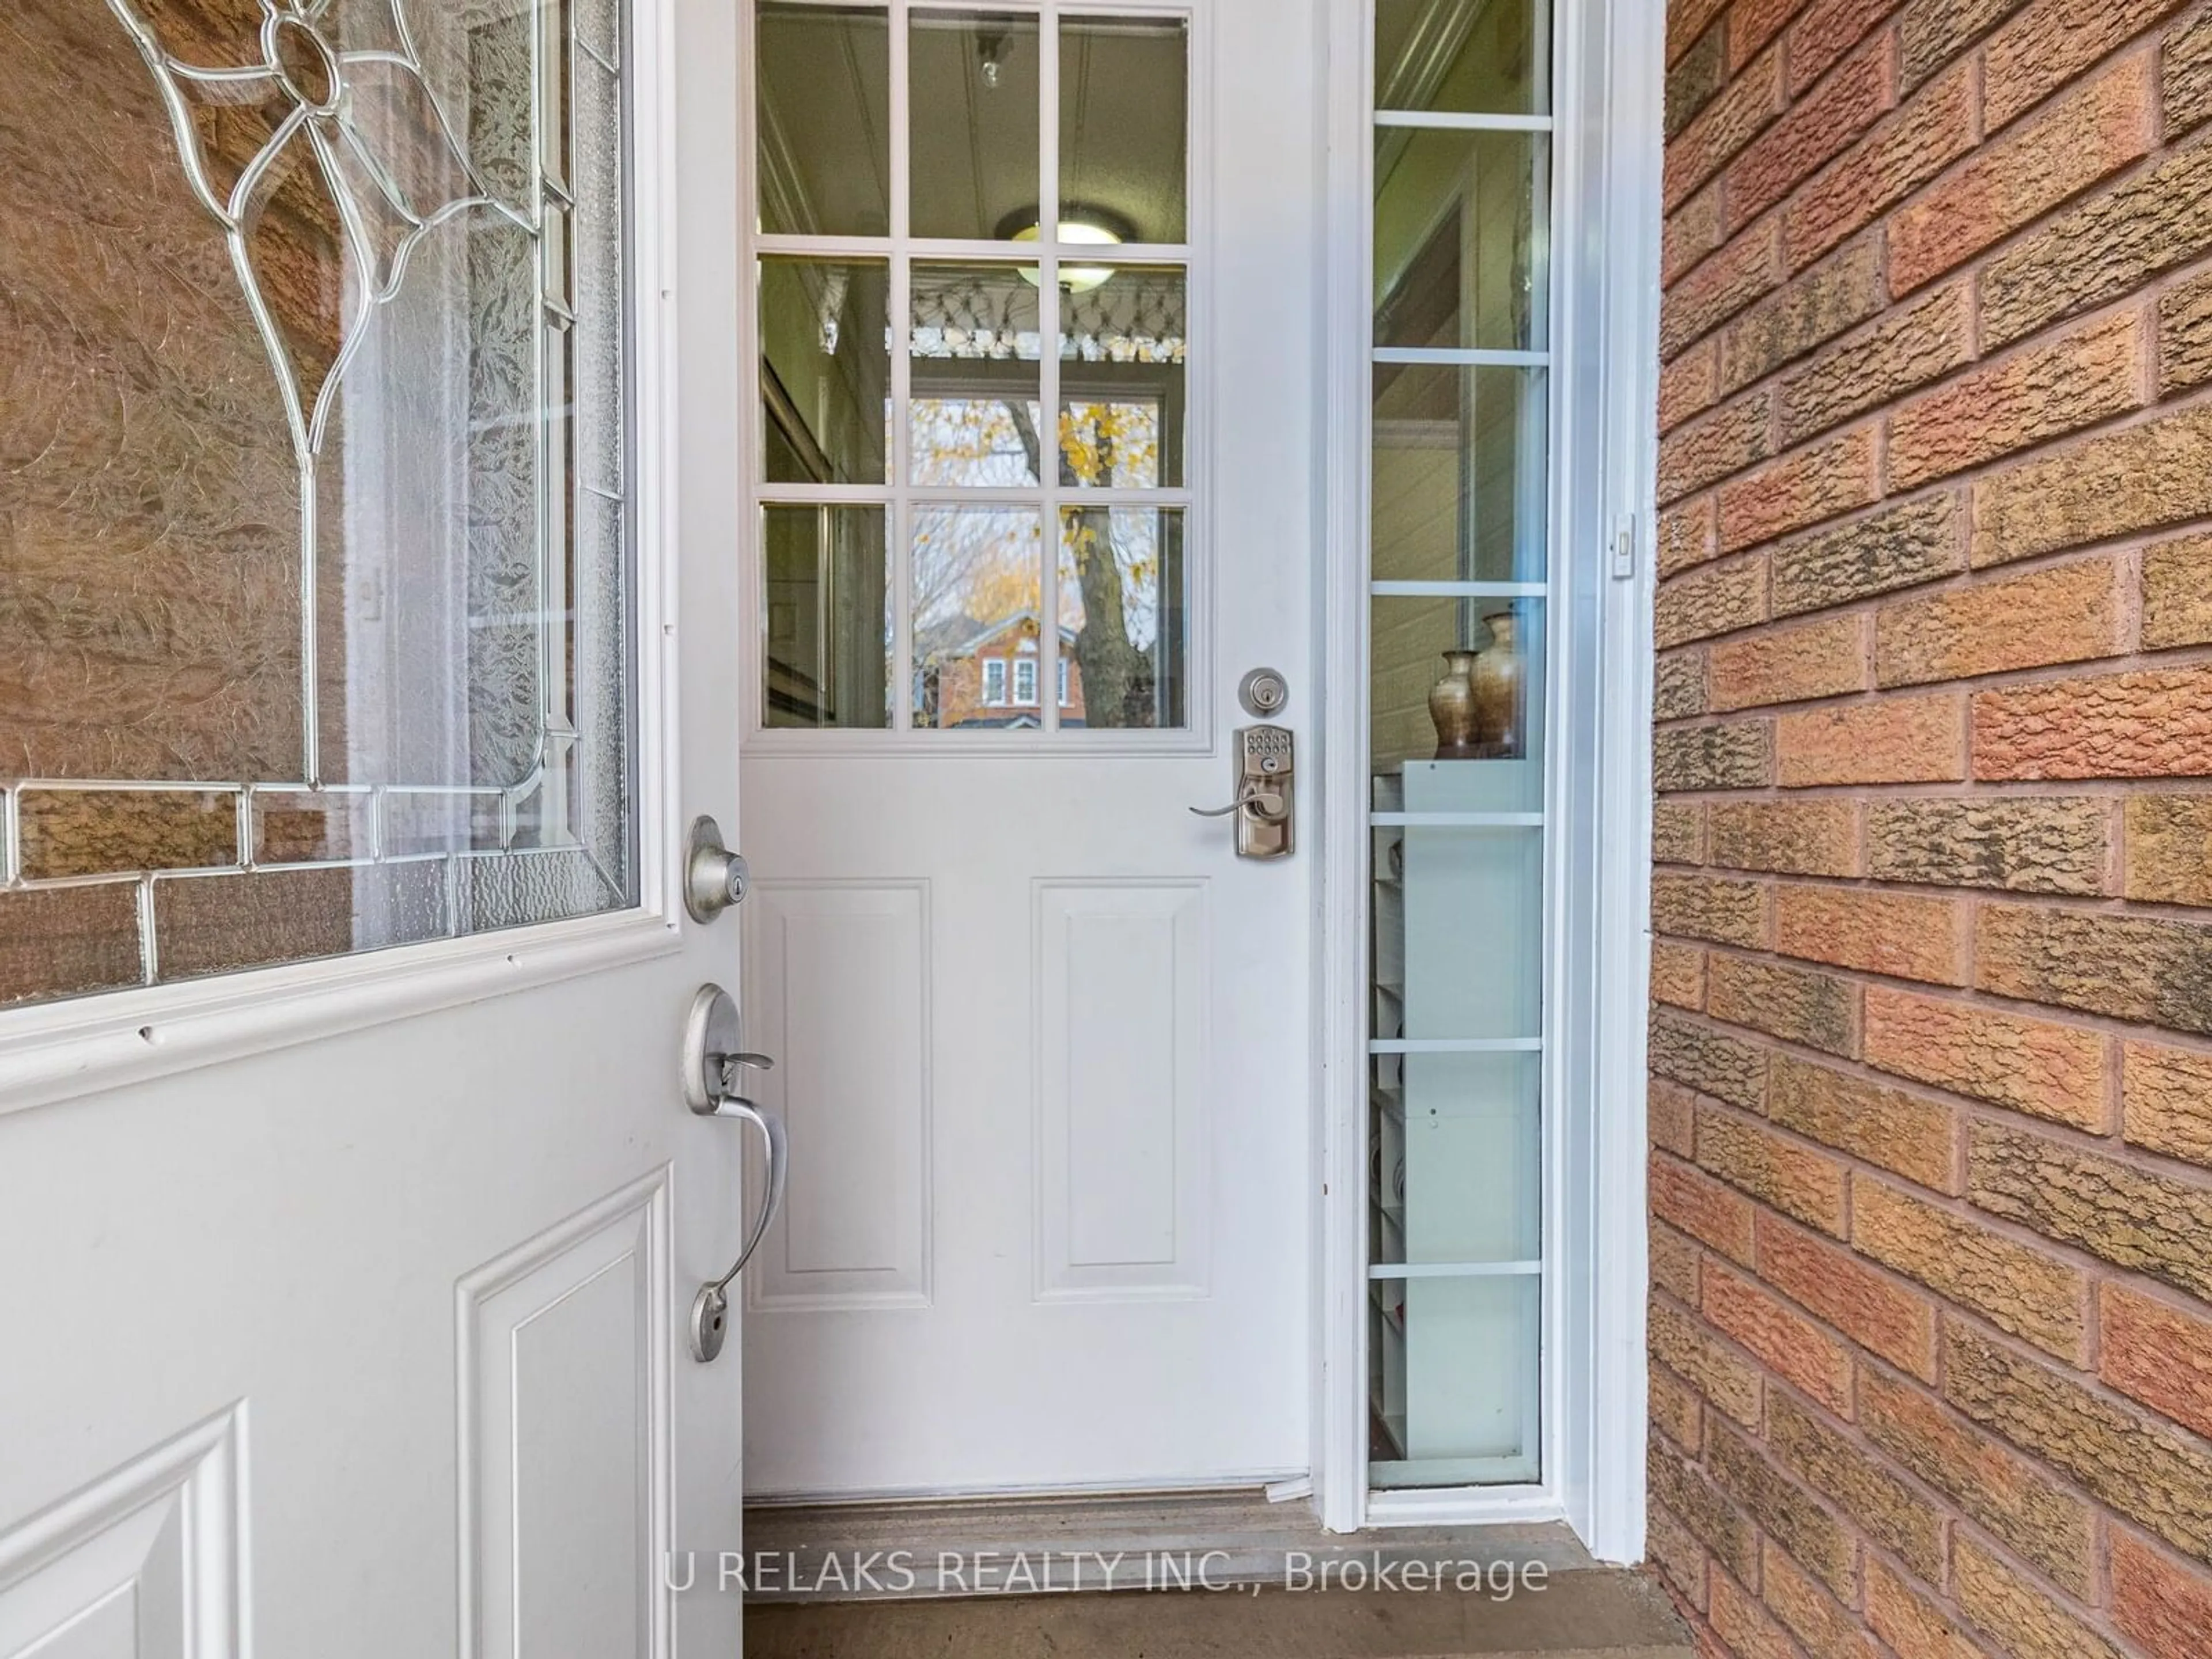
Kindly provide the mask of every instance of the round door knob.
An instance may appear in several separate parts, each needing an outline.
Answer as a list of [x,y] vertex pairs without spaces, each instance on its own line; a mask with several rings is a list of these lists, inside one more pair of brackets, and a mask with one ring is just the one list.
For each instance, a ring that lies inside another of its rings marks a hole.
[[703,815],[693,821],[688,841],[684,899],[688,914],[696,921],[707,922],[744,899],[749,886],[749,869],[743,857],[726,849],[715,819]]

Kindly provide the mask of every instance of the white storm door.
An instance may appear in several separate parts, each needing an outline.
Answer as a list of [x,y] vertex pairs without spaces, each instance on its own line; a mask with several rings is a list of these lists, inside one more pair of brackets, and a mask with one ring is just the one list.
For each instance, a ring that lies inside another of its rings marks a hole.
[[726,8],[702,0],[15,0],[0,23],[0,100],[25,143],[0,173],[0,331],[9,340],[0,429],[0,1655],[553,1658],[738,1651],[739,1602],[717,1588],[711,1552],[738,1547],[739,1360],[693,1361],[684,1325],[696,1285],[727,1267],[744,1230],[741,1125],[691,1115],[677,1084],[684,1012],[702,981],[737,984],[738,930],[684,921],[673,872],[691,812],[736,821],[733,350],[737,40]]
[[1298,803],[1300,850],[1276,862],[1239,859],[1229,821],[1190,815],[1231,801],[1239,677],[1264,664],[1288,678],[1287,726],[1310,744],[1320,208],[1316,13],[1275,0],[928,6],[757,0],[754,112],[758,422],[751,446],[754,669],[745,763],[746,844],[761,885],[745,915],[747,986],[761,1041],[784,1060],[767,1088],[791,1118],[793,1188],[747,1289],[747,1460],[756,1494],[823,1496],[1248,1483],[1308,1468],[1312,794]]

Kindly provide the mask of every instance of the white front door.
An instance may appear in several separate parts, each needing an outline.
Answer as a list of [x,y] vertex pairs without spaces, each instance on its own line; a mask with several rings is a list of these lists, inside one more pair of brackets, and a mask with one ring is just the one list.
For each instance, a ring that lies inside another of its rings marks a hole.
[[1316,15],[1278,0],[1007,4],[986,10],[758,0],[753,125],[760,304],[750,326],[762,393],[750,453],[751,684],[744,830],[761,886],[744,918],[749,1006],[783,1065],[767,1086],[792,1123],[791,1199],[747,1285],[747,1462],[755,1493],[825,1495],[1146,1486],[1262,1480],[1308,1467],[1313,855],[1240,859],[1231,820],[1190,814],[1231,802],[1239,678],[1267,665],[1290,684],[1282,723],[1310,744],[1320,210]]
[[696,1362],[684,1328],[696,1286],[728,1267],[744,1231],[743,1125],[688,1113],[677,1079],[684,1010],[702,981],[738,983],[738,929],[684,921],[675,874],[683,824],[698,811],[736,826],[734,445],[738,39],[727,8],[700,0],[16,0],[0,25],[0,98],[17,138],[0,173],[0,1655],[542,1656],[736,1652],[739,1610],[710,1553],[739,1547],[739,1355]]

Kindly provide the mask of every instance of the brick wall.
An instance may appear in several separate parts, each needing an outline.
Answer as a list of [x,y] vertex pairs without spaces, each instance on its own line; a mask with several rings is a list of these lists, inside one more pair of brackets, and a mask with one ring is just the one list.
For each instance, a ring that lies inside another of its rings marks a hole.
[[2204,1658],[2212,1652],[2212,9],[2150,0],[1673,0],[1670,20],[1662,351],[1652,1089],[1651,1555],[1717,1655]]

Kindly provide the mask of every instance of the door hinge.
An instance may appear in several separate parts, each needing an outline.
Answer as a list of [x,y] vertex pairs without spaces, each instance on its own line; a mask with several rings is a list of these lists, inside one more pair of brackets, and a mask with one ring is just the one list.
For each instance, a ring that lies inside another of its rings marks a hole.
[[1611,543],[1610,576],[1616,580],[1632,580],[1637,574],[1637,521],[1634,514],[1623,514],[1616,519]]

